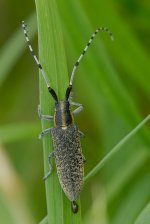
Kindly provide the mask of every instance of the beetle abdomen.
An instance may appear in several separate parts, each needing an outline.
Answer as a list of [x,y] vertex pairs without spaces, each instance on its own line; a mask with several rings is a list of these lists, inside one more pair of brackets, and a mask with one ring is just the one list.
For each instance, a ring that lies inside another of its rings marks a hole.
[[71,201],[72,201],[76,200],[79,196],[83,186],[84,169],[83,162],[83,158],[80,141],[80,137],[77,126],[73,124],[70,125],[65,128],[67,129],[63,129],[59,127],[53,128],[52,133],[53,142],[54,146],[54,150],[56,162],[57,171],[60,183],[66,195],[69,199]]

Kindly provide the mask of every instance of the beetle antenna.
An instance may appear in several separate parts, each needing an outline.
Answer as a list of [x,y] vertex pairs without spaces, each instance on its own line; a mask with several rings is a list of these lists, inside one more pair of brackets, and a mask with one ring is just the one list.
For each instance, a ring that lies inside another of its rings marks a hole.
[[108,33],[112,41],[113,39],[114,41],[114,38],[112,34],[109,29],[104,27],[101,27],[97,29],[92,35],[86,46],[78,59],[74,65],[71,76],[70,81],[70,86],[72,86],[73,79],[75,74],[75,72],[81,60],[89,47],[94,38],[99,31],[104,31]]
[[54,90],[52,89],[47,77],[46,73],[44,72],[43,68],[38,59],[33,49],[27,33],[27,26],[23,20],[22,22],[22,26],[25,38],[28,45],[30,51],[33,57],[41,72],[47,86],[48,90],[56,102],[58,102],[58,98]]

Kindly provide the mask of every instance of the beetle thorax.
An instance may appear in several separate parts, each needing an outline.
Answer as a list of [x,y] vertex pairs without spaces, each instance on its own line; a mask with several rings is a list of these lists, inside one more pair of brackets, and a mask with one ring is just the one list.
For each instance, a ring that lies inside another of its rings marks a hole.
[[70,105],[69,101],[63,100],[65,101],[59,101],[55,106],[54,124],[55,127],[61,127],[62,129],[66,129],[68,125],[73,123],[73,119],[72,115],[70,111]]

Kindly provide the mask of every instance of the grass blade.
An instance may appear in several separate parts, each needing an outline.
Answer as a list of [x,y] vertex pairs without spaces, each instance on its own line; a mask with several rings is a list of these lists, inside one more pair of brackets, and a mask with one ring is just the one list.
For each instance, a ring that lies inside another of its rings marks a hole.
[[48,216],[47,216],[38,224],[48,224]]
[[149,224],[150,222],[150,202],[142,211],[139,215],[136,221],[135,220],[135,224]]
[[117,153],[126,142],[131,138],[142,128],[144,124],[148,122],[150,119],[150,115],[149,115],[139,124],[128,134],[110,151],[90,172],[85,178],[85,181],[87,181],[95,175],[96,175],[96,174],[106,163],[107,162],[116,154],[114,153]]
[[[66,64],[64,49],[63,44],[63,40],[60,21],[56,5],[55,0],[49,1],[47,0],[41,1],[35,0],[36,5],[38,24],[39,49],[40,55],[40,61],[45,71],[52,86],[60,98],[63,99],[65,94],[66,89],[68,84],[68,80]],[[65,196],[61,189],[59,184],[57,175],[55,170],[52,174],[50,178],[46,182],[46,198],[47,202],[48,222],[52,224],[59,223],[80,223],[81,216],[80,215],[80,211],[75,215],[71,212],[71,208],[69,200]],[[40,76],[40,98],[41,112],[44,114],[53,114],[54,102],[49,94],[45,84],[42,78]],[[45,174],[48,170],[48,163],[47,161],[48,155],[53,149],[51,140],[49,136],[45,136],[43,140],[44,158],[44,166]],[[42,121],[42,129],[45,129],[49,127],[47,122]]]
[[[109,22],[116,37],[116,41],[115,45],[110,47],[110,50],[112,54],[113,58],[117,58],[117,63],[122,70],[121,70],[124,74],[124,78],[126,78],[130,80],[134,79],[134,82],[138,84],[146,94],[150,95],[150,90],[149,85],[150,79],[149,75],[150,71],[149,62],[149,57],[144,48],[144,45],[141,44],[139,40],[138,36],[135,31],[131,24],[122,15],[118,9],[117,11],[115,6],[114,1],[109,1],[109,5],[105,1],[102,5],[101,3],[101,8],[97,7],[97,3],[95,0],[92,6],[91,14],[94,13],[94,15],[99,15],[99,21]],[[91,21],[93,24],[97,24],[97,17],[95,16],[91,16]],[[91,8],[91,6],[88,2],[84,2],[84,6],[86,11],[90,8]],[[146,13],[142,8],[140,4],[139,7],[141,10],[141,15]],[[148,11],[148,16],[149,14],[149,9],[147,9]],[[106,14],[106,10],[107,8],[107,12]],[[134,14],[133,17],[134,19]]]
[[[19,27],[16,32],[14,32],[13,36],[9,39],[3,47],[0,52],[0,66],[1,70],[0,81],[0,86],[1,86],[7,77],[12,68],[18,60],[22,53],[25,47],[25,43],[23,35],[23,33],[19,31],[21,30],[20,25],[21,21],[20,20]],[[27,21],[30,25],[31,23],[31,40],[36,33],[36,27],[34,26],[35,18],[35,13],[31,15]]]

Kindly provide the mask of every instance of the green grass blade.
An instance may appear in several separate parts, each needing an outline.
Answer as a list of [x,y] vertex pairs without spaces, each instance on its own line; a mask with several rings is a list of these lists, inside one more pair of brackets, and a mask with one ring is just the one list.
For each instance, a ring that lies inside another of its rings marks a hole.
[[[130,157],[126,163],[121,166],[117,166],[116,170],[119,167],[118,173],[117,170],[114,175],[113,174],[112,179],[109,179],[109,188],[107,192],[107,197],[110,203],[111,202],[112,202],[122,190],[127,183],[129,183],[136,174],[138,170],[144,166],[147,161],[147,159],[149,156],[149,150],[143,146],[142,149],[143,150],[138,150],[138,148],[136,148],[136,155],[131,153],[130,156]],[[133,148],[129,146],[130,148],[132,151],[132,149]],[[126,147],[125,149],[122,150],[126,150]],[[129,144],[127,145],[130,145],[130,142]],[[123,154],[122,157],[124,156]],[[110,166],[110,163],[109,164]],[[131,145],[132,146],[132,144]]]
[[[1,70],[0,81],[0,86],[1,86],[7,77],[12,68],[18,60],[26,46],[25,43],[24,39],[23,32],[21,32],[21,21],[19,21],[19,27],[17,30],[6,43],[2,48],[0,52],[0,66]],[[35,34],[37,30],[35,24],[34,26],[35,18],[35,13],[33,13],[29,18],[27,21],[30,25],[31,23],[31,40]]]
[[[67,89],[68,81],[67,70],[64,49],[63,42],[63,38],[61,30],[61,26],[59,17],[56,5],[55,0],[49,1],[47,0],[41,1],[35,0],[36,5],[38,24],[39,49],[40,55],[40,61],[45,71],[52,86],[58,95],[60,99],[64,98],[66,87]],[[47,204],[48,222],[52,224],[60,223],[80,223],[81,216],[80,211],[75,215],[72,213],[70,203],[62,191],[58,179],[55,168],[51,176],[51,177],[46,180],[46,198]],[[44,114],[54,114],[54,102],[47,89],[42,77],[40,77],[40,98],[41,112]],[[51,150],[53,152],[52,142],[49,136],[45,136],[43,139],[44,159],[44,166],[45,174],[48,170],[48,156]],[[42,121],[42,129],[48,128],[49,126],[48,122]],[[81,207],[79,202],[78,200],[79,207]]]
[[38,224],[48,224],[48,216],[47,216]]
[[134,224],[149,224],[150,222],[150,203],[148,203],[148,204],[142,211],[139,215],[137,219]]
[[[133,224],[140,212],[145,206],[148,202],[149,198],[150,180],[150,174],[148,170],[141,176],[139,176],[139,177],[128,190],[124,196],[125,197],[120,198],[119,206],[117,210],[117,212],[113,217],[111,223],[112,224],[121,224],[119,223],[126,224]],[[141,190],[142,188],[142,192]]]
[[[134,82],[141,86],[142,90],[149,95],[150,94],[150,90],[149,86],[150,78],[149,74],[150,72],[149,61],[149,57],[144,48],[140,42],[138,36],[132,26],[132,24],[127,21],[124,16],[123,17],[119,10],[118,9],[117,11],[115,6],[114,1],[109,1],[109,5],[105,1],[102,5],[101,3],[101,8],[97,7],[97,3],[95,0],[92,6],[91,14],[94,13],[94,15],[99,15],[99,21],[101,21],[105,23],[107,21],[112,28],[112,30],[115,36],[116,41],[115,45],[109,47],[113,57],[117,59],[117,63],[121,69],[121,70],[124,74],[124,77],[128,79],[129,81],[131,78],[131,84],[134,78]],[[91,9],[91,5],[87,2],[85,0],[84,4],[85,10]],[[97,17],[95,16],[91,16],[91,23],[96,24],[97,24]],[[141,9],[141,13],[140,13],[142,16],[142,7]],[[107,14],[105,11],[107,8]]]
[[117,153],[125,143],[131,139],[143,126],[146,123],[150,120],[150,115],[149,115],[139,124],[128,134],[110,151],[99,163],[95,166],[85,178],[85,181],[87,181],[95,175],[96,175],[96,174],[106,163],[107,162],[116,154],[114,153]]

